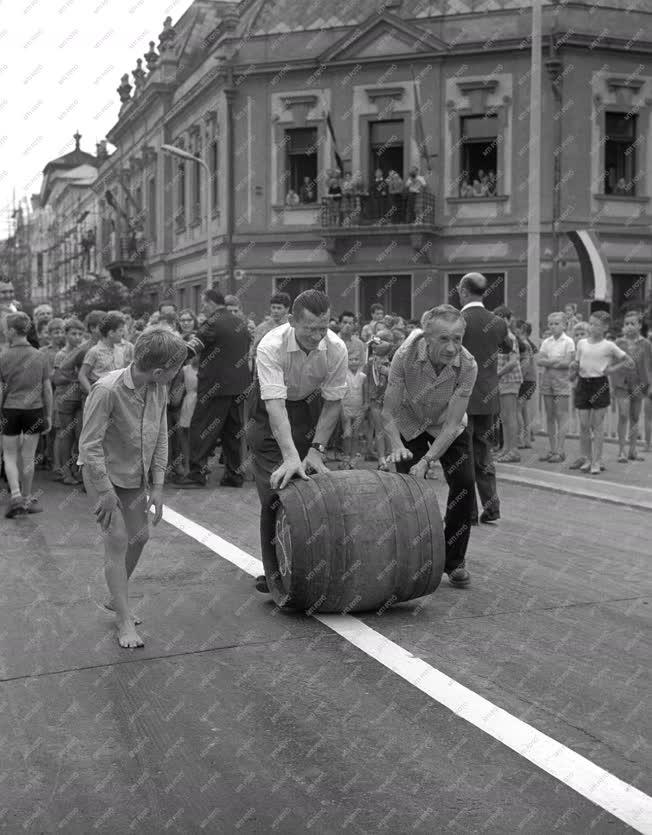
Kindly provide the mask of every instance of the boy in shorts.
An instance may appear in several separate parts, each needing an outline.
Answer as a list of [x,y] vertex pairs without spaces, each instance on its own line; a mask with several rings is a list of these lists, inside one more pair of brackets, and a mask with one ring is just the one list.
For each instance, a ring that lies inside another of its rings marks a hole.
[[366,415],[367,407],[364,399],[366,390],[366,377],[361,368],[361,356],[355,352],[351,352],[348,357],[347,390],[342,400],[342,432],[344,456],[342,469],[354,469],[361,458],[359,451],[359,437],[360,429]]
[[575,356],[575,344],[572,338],[565,333],[567,322],[565,313],[555,312],[548,315],[548,327],[551,333],[541,344],[536,363],[544,369],[541,386],[546,416],[547,432],[551,451],[541,456],[539,460],[551,463],[559,463],[565,460],[565,440],[568,429],[571,388],[569,369]]
[[[104,567],[110,598],[104,607],[115,612],[118,642],[123,649],[141,647],[145,644],[135,629],[135,621],[140,622],[128,609],[128,583],[149,537],[148,509],[154,507],[154,526],[161,520],[163,506],[163,487],[167,463],[167,386],[174,378],[187,358],[188,346],[179,335],[166,328],[151,328],[141,334],[134,348],[134,360],[128,367],[111,371],[101,377],[93,387],[85,405],[83,426],[79,444],[79,462],[86,491],[94,506],[94,513],[104,538]],[[147,483],[151,471],[152,489]]]
[[[619,462],[643,460],[637,453],[638,428],[643,402],[652,384],[652,343],[641,335],[641,314],[637,311],[631,311],[625,315],[623,325],[623,336],[615,340],[615,344],[629,355],[634,360],[634,369],[617,371],[612,378],[614,395],[617,403],[618,414]],[[629,450],[625,449],[629,434]]]
[[575,406],[578,411],[580,427],[580,453],[586,462],[579,467],[580,471],[600,475],[601,469],[605,416],[610,403],[610,388],[608,375],[612,375],[622,369],[633,370],[634,362],[630,356],[613,342],[604,338],[609,324],[609,315],[604,311],[597,311],[589,317],[589,337],[579,341],[576,347],[576,357],[571,366],[571,375],[578,378],[575,393]]
[[5,471],[11,494],[10,503],[6,514],[7,518],[41,512],[42,508],[31,492],[34,474],[36,448],[41,434],[46,434],[51,430],[53,400],[48,356],[29,344],[27,337],[31,324],[29,316],[22,312],[8,315],[6,323],[10,345],[0,355],[0,433],[3,437],[3,454]]
[[74,471],[75,451],[80,434],[82,413],[81,404],[81,390],[76,373],[72,370],[66,373],[61,370],[65,361],[78,351],[84,337],[84,326],[78,319],[69,319],[65,324],[66,345],[55,355],[53,377],[55,406],[57,419],[55,447],[55,457],[60,468],[56,479],[67,485],[75,485],[81,482]]

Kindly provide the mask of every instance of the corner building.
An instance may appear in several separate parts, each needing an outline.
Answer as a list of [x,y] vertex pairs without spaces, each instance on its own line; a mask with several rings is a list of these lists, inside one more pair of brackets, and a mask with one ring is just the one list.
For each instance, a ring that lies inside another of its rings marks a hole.
[[[310,286],[326,288],[336,312],[350,308],[366,318],[375,300],[406,317],[415,317],[431,305],[456,300],[454,285],[463,272],[480,269],[492,282],[488,307],[506,303],[524,318],[528,300],[527,247],[531,8],[528,0],[332,0],[245,0],[239,4],[197,0],[175,25],[168,18],[158,41],[133,72],[122,79],[120,118],[107,137],[117,149],[100,169],[97,187],[106,229],[112,210],[101,197],[109,187],[122,204],[122,215],[139,216],[145,240],[137,258],[121,249],[120,235],[103,244],[104,266],[116,276],[145,287],[153,304],[167,296],[196,309],[206,280],[207,188],[211,188],[214,277],[225,291],[239,293],[246,311],[264,314],[271,293],[282,288],[293,296]],[[560,4],[543,0],[542,74],[540,318],[572,301],[585,313],[596,303],[618,313],[624,305],[644,301],[652,294],[652,69],[652,7],[644,0],[581,0]],[[376,167],[405,176],[417,164],[430,186],[413,213],[367,197]],[[578,253],[565,232],[591,230],[611,270],[582,276]],[[364,184],[345,212],[328,195],[328,174],[339,162]],[[161,151],[162,143],[173,144],[205,159],[212,174]],[[317,184],[311,199],[288,205],[288,190],[299,191],[306,176]],[[484,171],[496,180],[490,194],[469,196],[468,190]]]

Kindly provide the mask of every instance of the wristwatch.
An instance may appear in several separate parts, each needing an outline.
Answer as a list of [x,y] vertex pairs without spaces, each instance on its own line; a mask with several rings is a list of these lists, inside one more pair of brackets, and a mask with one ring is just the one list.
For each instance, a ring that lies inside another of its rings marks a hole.
[[321,455],[325,455],[326,453],[326,448],[323,444],[317,443],[312,443],[310,448],[317,450]]

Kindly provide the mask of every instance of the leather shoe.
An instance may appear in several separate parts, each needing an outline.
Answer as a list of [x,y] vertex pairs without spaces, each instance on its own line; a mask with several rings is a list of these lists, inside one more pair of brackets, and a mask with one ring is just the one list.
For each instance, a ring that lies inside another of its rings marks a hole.
[[255,587],[258,592],[266,594],[269,594],[269,589],[265,575],[260,575],[262,576],[257,577],[255,583]]
[[498,521],[500,518],[500,513],[490,513],[486,511],[483,511],[480,516],[480,523],[490,523]]
[[223,477],[219,482],[220,486],[226,487],[241,488],[244,482],[233,479],[227,477]]
[[450,584],[455,587],[460,588],[467,587],[470,583],[470,574],[466,568],[463,561],[457,568],[452,571],[448,572],[449,580]]

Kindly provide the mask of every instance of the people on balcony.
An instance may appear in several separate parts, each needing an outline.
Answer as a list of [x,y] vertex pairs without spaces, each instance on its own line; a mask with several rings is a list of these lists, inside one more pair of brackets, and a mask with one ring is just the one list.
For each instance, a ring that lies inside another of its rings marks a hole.
[[309,177],[307,176],[303,178],[299,193],[300,202],[304,204],[311,204],[316,202],[317,196],[315,182]]
[[295,190],[291,189],[287,192],[286,199],[286,205],[291,207],[299,205],[300,201],[299,194]]
[[465,177],[460,184],[460,197],[466,198],[487,197],[492,197],[496,195],[497,191],[497,182],[495,173],[492,169],[485,173],[483,169],[478,169],[475,177]]

